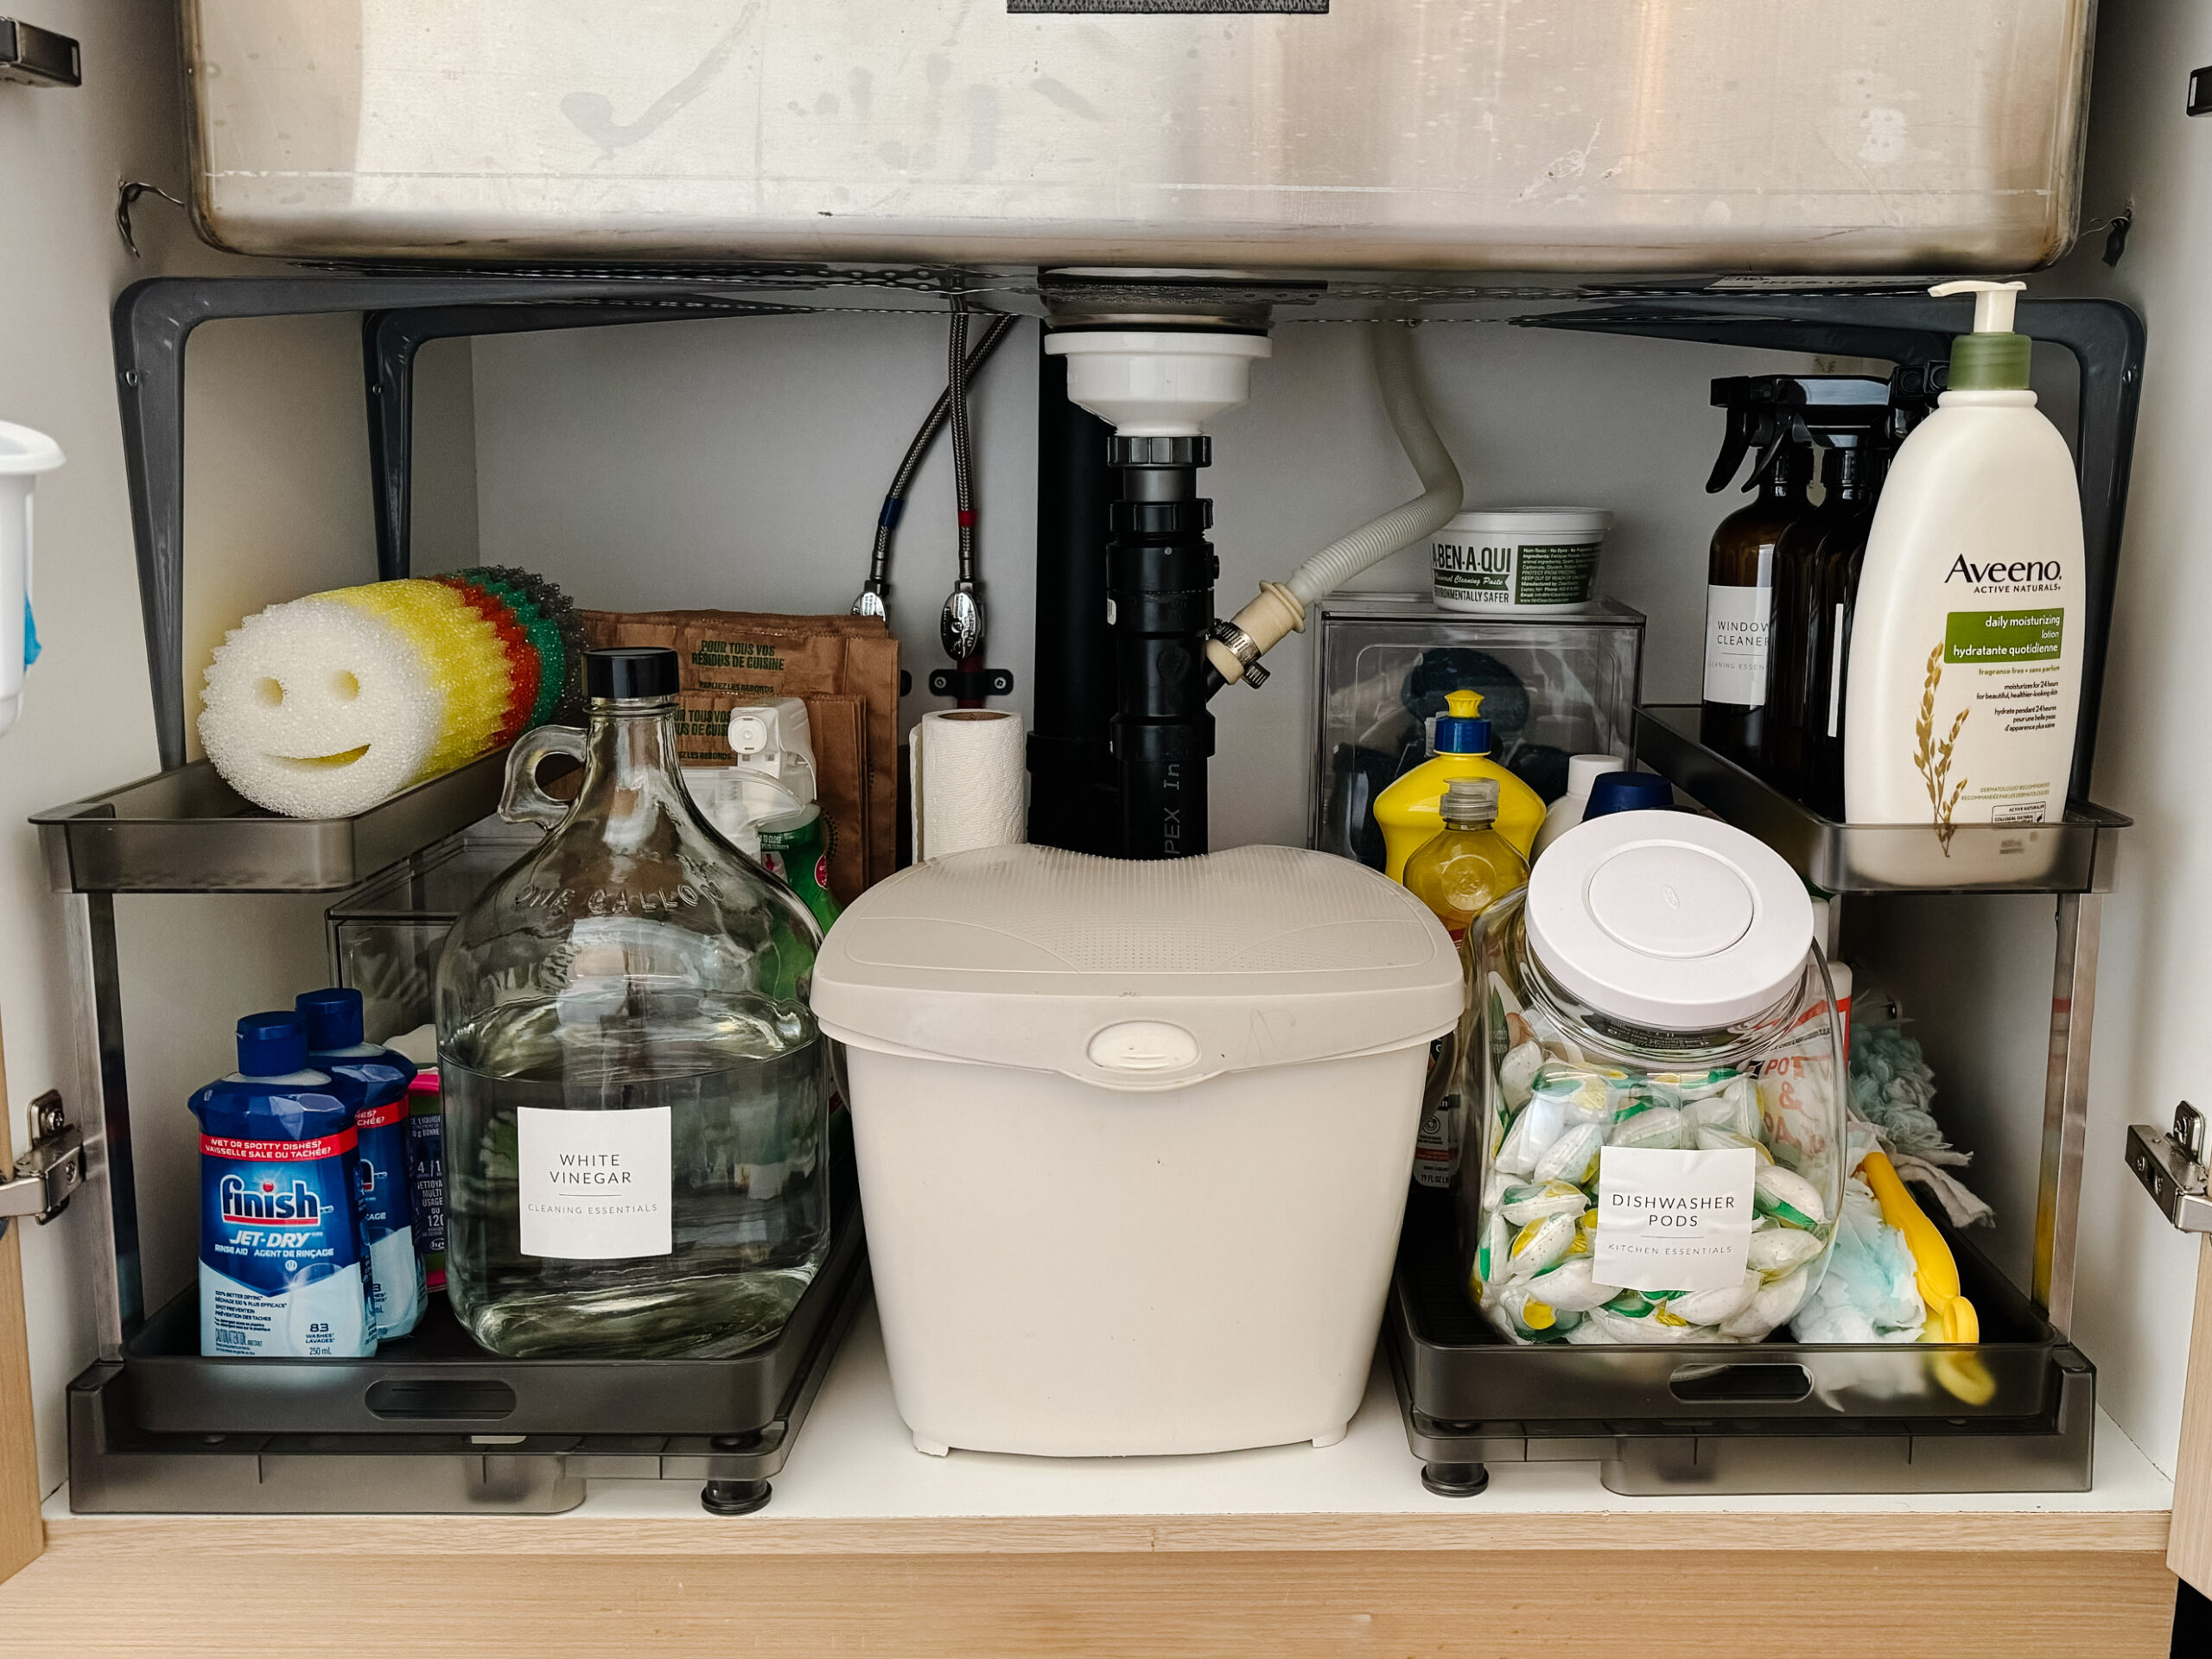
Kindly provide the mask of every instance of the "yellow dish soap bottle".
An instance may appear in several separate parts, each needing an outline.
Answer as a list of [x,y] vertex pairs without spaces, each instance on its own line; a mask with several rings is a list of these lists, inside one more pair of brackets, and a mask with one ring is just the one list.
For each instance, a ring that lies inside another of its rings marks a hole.
[[1436,914],[1455,942],[1463,939],[1469,927],[1496,902],[1529,880],[1529,864],[1523,855],[1493,827],[1497,817],[1501,791],[1494,779],[1461,779],[1451,780],[1440,804],[1442,830],[1417,849],[1406,861],[1402,881],[1408,890]]
[[1495,779],[1451,779],[1440,804],[1441,830],[1407,859],[1402,877],[1407,890],[1436,914],[1458,949],[1467,999],[1457,1032],[1440,1039],[1433,1053],[1428,1104],[1417,1133],[1413,1179],[1419,1187],[1449,1188],[1459,1172],[1467,1101],[1480,1096],[1470,1080],[1483,1074],[1471,1065],[1480,1015],[1474,999],[1475,966],[1468,930],[1485,911],[1528,881],[1529,863],[1494,828],[1501,791]]
[[1386,854],[1385,874],[1402,882],[1408,857],[1442,829],[1438,804],[1453,779],[1490,779],[1498,785],[1496,830],[1526,861],[1545,816],[1545,803],[1534,790],[1489,756],[1491,739],[1488,721],[1480,718],[1481,694],[1463,689],[1446,696],[1447,712],[1436,717],[1431,741],[1432,758],[1389,785],[1375,800],[1374,817],[1382,833]]

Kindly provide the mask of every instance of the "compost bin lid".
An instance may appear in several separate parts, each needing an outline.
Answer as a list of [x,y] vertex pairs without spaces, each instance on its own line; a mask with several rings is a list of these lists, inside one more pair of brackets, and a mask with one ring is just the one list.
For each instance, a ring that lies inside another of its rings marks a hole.
[[1046,1071],[1118,1089],[1169,1089],[1235,1071],[1357,1055],[1426,1042],[1455,1026],[1464,1003],[1459,960],[1440,923],[1404,888],[1352,861],[1306,850],[1265,846],[1166,861],[1122,861],[1024,844],[952,855],[903,871],[863,893],[831,929],[816,965],[811,1005],[827,1035],[861,1049]]

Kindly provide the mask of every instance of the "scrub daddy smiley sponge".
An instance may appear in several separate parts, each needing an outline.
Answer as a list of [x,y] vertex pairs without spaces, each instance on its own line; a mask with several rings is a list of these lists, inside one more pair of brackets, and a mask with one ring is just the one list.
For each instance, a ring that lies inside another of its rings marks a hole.
[[405,579],[336,590],[268,607],[232,630],[206,673],[199,733],[209,760],[237,793],[268,810],[293,817],[340,817],[360,812],[404,788],[461,766],[569,707],[582,653],[580,620],[557,588],[520,571],[483,568],[435,579]]

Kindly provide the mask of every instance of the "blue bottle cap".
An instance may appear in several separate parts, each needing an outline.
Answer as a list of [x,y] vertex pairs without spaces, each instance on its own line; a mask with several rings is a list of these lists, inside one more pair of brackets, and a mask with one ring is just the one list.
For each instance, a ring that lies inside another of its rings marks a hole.
[[279,1077],[306,1069],[308,1047],[307,1033],[296,1013],[280,1010],[251,1014],[239,1019],[236,1029],[238,1073],[248,1077]]
[[1489,721],[1478,716],[1483,696],[1470,690],[1457,690],[1446,695],[1447,713],[1434,717],[1432,752],[1435,753],[1488,754],[1491,744]]
[[1656,773],[1624,771],[1602,774],[1593,781],[1582,818],[1584,822],[1612,814],[1633,810],[1671,808],[1674,803],[1671,785]]
[[295,1002],[298,1017],[304,1026],[310,1052],[327,1052],[363,1044],[363,1005],[360,991],[353,988],[332,988],[299,995]]

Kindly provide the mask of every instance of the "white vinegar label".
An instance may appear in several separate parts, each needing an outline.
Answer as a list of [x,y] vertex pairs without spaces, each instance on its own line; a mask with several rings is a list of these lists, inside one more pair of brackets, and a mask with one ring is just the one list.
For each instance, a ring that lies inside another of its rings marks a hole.
[[1722,1289],[1742,1283],[1754,1221],[1753,1195],[1758,1154],[1749,1147],[1692,1151],[1607,1147],[1601,1151],[1592,1269],[1596,1282],[1644,1291]]
[[671,1254],[671,1110],[668,1106],[601,1112],[522,1107],[517,1110],[517,1153],[520,1217],[520,1250],[526,1255],[572,1260],[617,1260]]
[[[1772,589],[1766,584],[1754,588],[1716,585],[1708,588],[1703,690],[1704,702],[1751,708],[1764,703]],[[1768,563],[1763,551],[1762,570]]]

